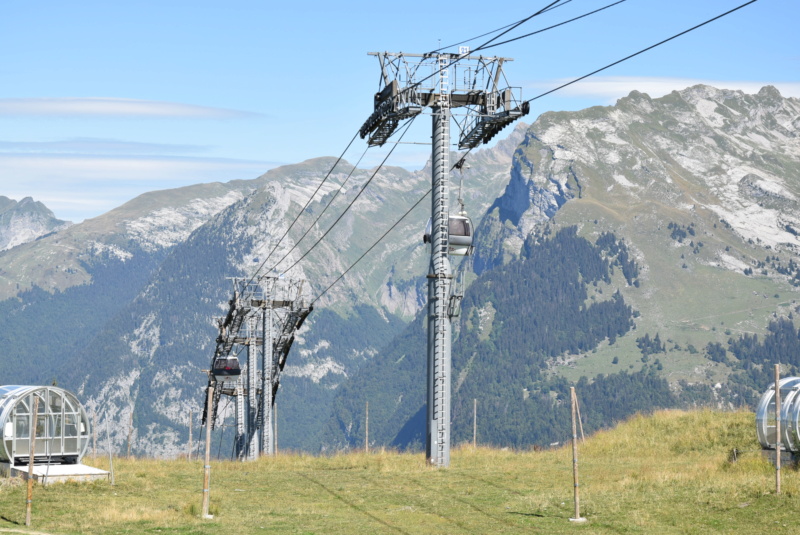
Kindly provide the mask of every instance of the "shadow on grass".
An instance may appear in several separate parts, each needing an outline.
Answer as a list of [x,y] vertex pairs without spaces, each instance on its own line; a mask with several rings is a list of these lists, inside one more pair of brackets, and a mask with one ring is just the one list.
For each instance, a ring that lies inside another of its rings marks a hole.
[[408,533],[397,527],[390,524],[360,507],[326,486],[322,483],[305,474],[297,472],[297,474],[312,483],[318,486],[327,492],[335,498],[348,506],[352,509],[362,514],[384,526],[397,532],[409,535]]
[[19,522],[12,520],[5,516],[0,516],[0,519],[12,524],[17,525],[21,525]]

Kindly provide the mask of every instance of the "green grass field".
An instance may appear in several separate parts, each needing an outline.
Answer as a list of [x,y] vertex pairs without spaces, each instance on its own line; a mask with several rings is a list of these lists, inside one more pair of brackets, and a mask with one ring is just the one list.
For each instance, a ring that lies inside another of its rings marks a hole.
[[[800,500],[800,473],[784,469],[782,495],[774,495],[775,469],[759,455],[752,413],[664,411],[648,417],[636,417],[614,429],[591,436],[580,447],[581,511],[587,523],[573,524],[571,448],[518,452],[464,446],[453,451],[450,469],[427,468],[422,455],[389,452],[361,453],[322,457],[284,454],[250,463],[212,462],[211,509],[213,520],[200,520],[203,462],[115,459],[116,487],[108,483],[36,485],[34,491],[32,531],[43,533],[181,533],[403,534],[568,533],[796,533]],[[24,530],[25,483],[6,479],[0,488],[0,531]],[[733,447],[743,451],[735,464],[728,459]],[[104,467],[100,457],[95,464]]]

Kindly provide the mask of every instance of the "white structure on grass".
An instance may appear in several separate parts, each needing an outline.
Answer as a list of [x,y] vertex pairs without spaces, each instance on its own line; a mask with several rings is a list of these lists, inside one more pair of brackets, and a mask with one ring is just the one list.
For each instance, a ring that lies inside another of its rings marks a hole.
[[[75,395],[63,389],[52,386],[0,386],[0,461],[13,465],[28,464],[30,455],[31,429],[36,428],[34,463],[59,464],[78,464],[86,452],[89,444],[90,428],[87,414]],[[37,416],[33,416],[34,396],[39,398]]]

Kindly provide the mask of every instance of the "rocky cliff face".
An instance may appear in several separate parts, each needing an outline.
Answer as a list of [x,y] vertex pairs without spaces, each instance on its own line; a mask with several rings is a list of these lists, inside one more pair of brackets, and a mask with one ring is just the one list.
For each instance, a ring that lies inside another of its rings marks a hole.
[[53,213],[43,204],[27,197],[18,202],[0,195],[0,251],[7,250],[22,244],[30,242],[50,233],[67,228],[71,223],[66,221],[58,220]]

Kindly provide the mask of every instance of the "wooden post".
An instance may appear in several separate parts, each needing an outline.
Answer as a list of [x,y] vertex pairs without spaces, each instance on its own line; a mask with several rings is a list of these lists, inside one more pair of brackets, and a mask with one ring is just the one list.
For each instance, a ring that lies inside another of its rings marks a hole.
[[97,412],[93,411],[92,416],[92,429],[93,433],[92,440],[92,450],[93,462],[96,461],[96,439],[97,435],[96,420],[96,413]]
[[478,399],[474,398],[473,403],[473,448],[476,449],[477,426],[477,400]]
[[779,383],[780,383],[780,364],[775,364],[774,369],[775,391],[775,405],[776,427],[776,494],[781,494],[781,407],[781,395]]
[[115,486],[115,480],[113,464],[112,447],[109,420],[111,419],[107,416],[106,420],[106,424],[108,443],[108,449],[110,469],[111,479],[111,486]]
[[190,462],[192,460],[193,446],[193,439],[192,435],[193,423],[193,413],[190,409],[189,414],[189,430],[188,447],[188,451],[187,458]]
[[577,415],[577,418],[581,436],[581,443],[585,445],[585,439],[584,432],[582,424],[582,419],[580,411],[580,407],[577,399],[577,395],[575,393],[575,403]]
[[33,478],[36,432],[38,417],[38,410],[39,398],[34,391],[33,396],[32,422],[30,437],[30,444],[28,470],[27,492],[26,503],[26,516],[25,525],[30,527],[31,523],[32,495]]
[[206,519],[213,517],[209,514],[209,500],[210,468],[211,432],[212,423],[211,418],[215,383],[212,381],[208,388],[208,395],[206,411],[206,429],[205,452],[204,475],[203,490],[201,518]]
[[366,404],[365,431],[365,453],[369,454],[369,404],[367,400]]
[[127,439],[127,457],[130,458],[131,456],[131,441],[133,422],[133,409],[132,407],[129,422],[128,434]]
[[570,387],[571,401],[572,438],[573,462],[574,496],[574,517],[568,519],[572,522],[584,522],[587,520],[580,516],[579,478],[578,475],[578,460],[577,437],[577,423],[576,419],[577,411],[577,400],[574,387]]

